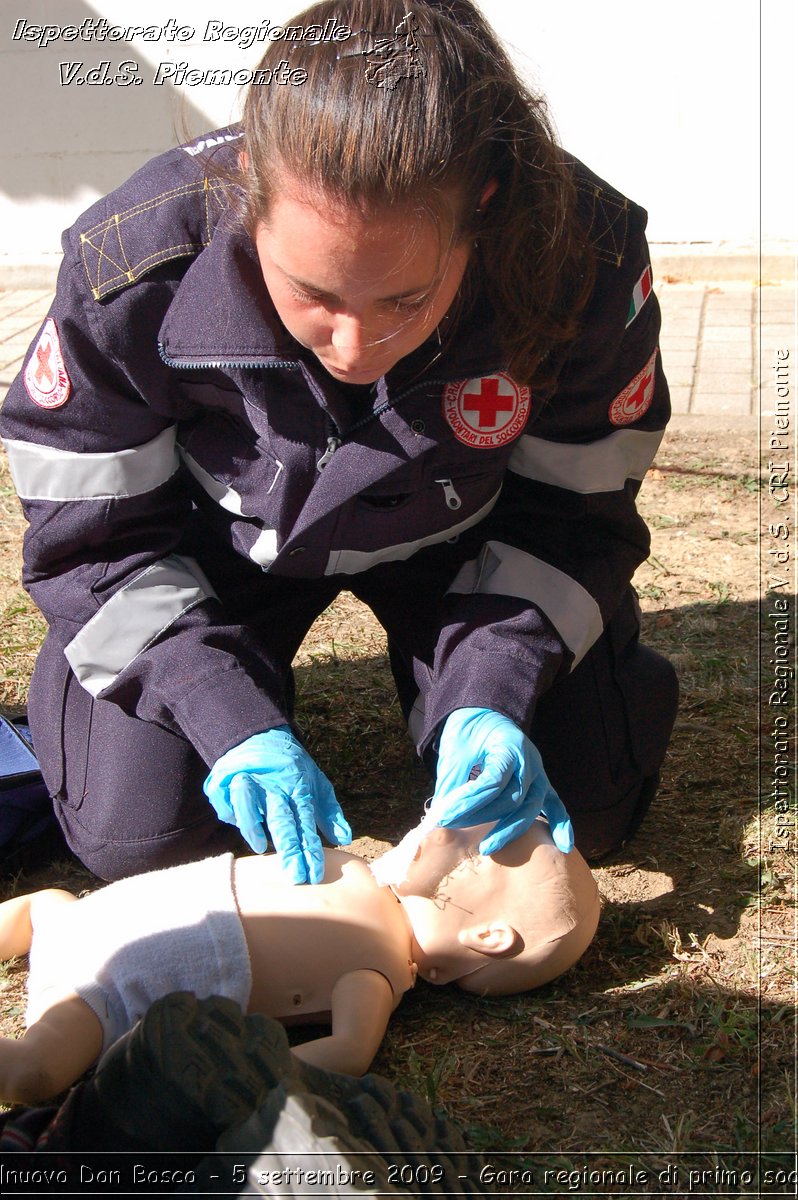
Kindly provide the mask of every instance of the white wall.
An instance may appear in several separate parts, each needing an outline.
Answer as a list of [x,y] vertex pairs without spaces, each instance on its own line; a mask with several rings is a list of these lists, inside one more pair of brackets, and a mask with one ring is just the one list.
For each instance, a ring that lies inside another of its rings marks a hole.
[[650,211],[649,236],[658,241],[753,241],[756,233],[758,110],[758,5],[750,0],[648,0],[613,0],[608,4],[582,2],[514,4],[512,0],[485,0],[483,8],[505,40],[516,49],[516,59],[546,95],[563,145]]
[[[798,7],[793,0],[672,0],[615,0],[600,6],[589,0],[481,1],[481,7],[508,44],[525,75],[546,94],[563,144],[650,211],[649,235],[654,243],[727,243],[746,246],[794,239],[798,206],[795,145],[798,96],[793,50],[798,42]],[[191,68],[254,66],[263,51],[261,42],[243,50],[234,43],[205,40],[208,19],[245,27],[267,17],[274,25],[296,13],[296,0],[274,0],[254,7],[248,0],[196,0],[165,5],[155,0],[49,0],[5,1],[0,18],[0,57],[2,180],[0,184],[0,264],[58,254],[61,229],[94,199],[113,187],[149,156],[181,139],[185,128],[196,134],[236,116],[238,95],[236,87],[153,86],[158,63],[186,61]],[[63,27],[101,16],[116,26],[165,25],[169,18],[196,31],[190,41],[55,41],[46,48],[13,36],[17,21]],[[60,63],[83,62],[86,70],[108,59],[115,74],[121,61],[136,62],[141,84],[62,85]]]

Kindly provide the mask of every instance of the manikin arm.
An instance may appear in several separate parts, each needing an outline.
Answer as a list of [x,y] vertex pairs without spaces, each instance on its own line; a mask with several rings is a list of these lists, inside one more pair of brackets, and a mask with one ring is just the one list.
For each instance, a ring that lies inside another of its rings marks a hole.
[[394,996],[387,978],[376,971],[363,969],[348,973],[338,980],[332,992],[332,1033],[328,1036],[301,1044],[293,1048],[293,1052],[305,1062],[324,1069],[357,1076],[367,1071],[380,1045],[394,1007]]
[[[103,1035],[99,1019],[88,1005],[76,995],[65,991],[64,995],[43,1012],[29,1027],[21,1038],[0,1038],[0,1097],[1,1101],[28,1104],[52,1098],[76,1081],[94,1063],[102,1049]],[[4,959],[28,953],[36,935],[77,902],[75,896],[61,889],[53,888],[14,898],[0,904],[0,956]]]
[[0,1097],[3,1101],[30,1104],[53,1098],[77,1081],[97,1059],[102,1049],[103,1035],[99,1019],[87,1003],[75,995],[61,1001],[45,1012],[19,1039],[0,1038]]

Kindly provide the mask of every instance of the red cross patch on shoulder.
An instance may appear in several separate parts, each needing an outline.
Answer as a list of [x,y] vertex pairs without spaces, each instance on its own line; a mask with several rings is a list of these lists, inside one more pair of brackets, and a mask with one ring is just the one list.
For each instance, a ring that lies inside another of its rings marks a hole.
[[44,327],[24,372],[24,383],[30,398],[38,405],[44,408],[53,409],[62,406],[69,397],[71,385],[65,366],[57,329],[53,318],[47,318]]
[[518,384],[502,371],[492,375],[447,384],[443,393],[443,414],[458,440],[475,448],[496,448],[515,440],[523,430],[530,412],[531,394],[529,388]]
[[616,426],[626,426],[639,420],[649,408],[653,400],[655,387],[655,368],[658,349],[655,349],[642,369],[613,400],[609,408],[609,421]]

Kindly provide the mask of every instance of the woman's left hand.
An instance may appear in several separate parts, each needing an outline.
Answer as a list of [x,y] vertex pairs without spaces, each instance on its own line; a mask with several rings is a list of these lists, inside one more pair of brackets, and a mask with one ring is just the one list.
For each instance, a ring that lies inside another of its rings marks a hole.
[[566,854],[574,847],[573,830],[566,809],[548,780],[538,750],[514,722],[492,709],[463,708],[455,711],[445,720],[440,738],[435,792],[430,805],[430,815],[439,826],[457,828],[494,822],[495,826],[479,845],[481,854],[492,854],[529,829],[538,816],[543,815],[548,821],[554,843]]

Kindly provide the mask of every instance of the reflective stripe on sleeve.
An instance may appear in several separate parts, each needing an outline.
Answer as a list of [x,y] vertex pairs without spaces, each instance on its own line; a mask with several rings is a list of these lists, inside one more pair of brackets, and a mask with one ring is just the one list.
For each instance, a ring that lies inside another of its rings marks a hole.
[[574,655],[573,667],[581,660],[603,631],[603,624],[599,607],[595,600],[577,581],[558,569],[530,554],[497,541],[490,541],[485,544],[478,558],[464,564],[449,589],[450,593],[471,594],[497,594],[528,600],[544,612]]
[[143,494],[165,483],[177,470],[179,463],[175,448],[175,427],[170,427],[143,445],[114,452],[80,453],[58,449],[45,445],[9,439],[5,440],[11,474],[20,499],[68,502],[86,500],[123,498]]
[[502,490],[500,488],[491,499],[476,512],[462,522],[438,532],[413,541],[379,548],[373,551],[340,550],[331,552],[324,575],[359,573],[383,562],[405,560],[424,547],[449,540],[482,520],[494,507]]
[[186,611],[207,598],[215,597],[216,593],[196,561],[192,558],[170,555],[151,566],[110,598],[65,648],[65,655],[81,685],[95,697],[115,680],[117,675]]
[[508,469],[524,477],[584,495],[622,490],[627,479],[642,480],[653,461],[663,436],[663,431],[647,431],[622,429],[590,444],[565,444],[525,435],[520,438],[510,457]]

